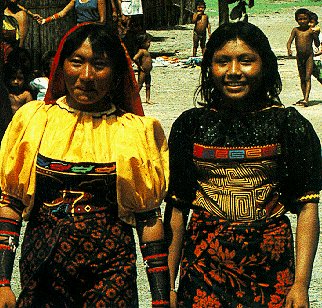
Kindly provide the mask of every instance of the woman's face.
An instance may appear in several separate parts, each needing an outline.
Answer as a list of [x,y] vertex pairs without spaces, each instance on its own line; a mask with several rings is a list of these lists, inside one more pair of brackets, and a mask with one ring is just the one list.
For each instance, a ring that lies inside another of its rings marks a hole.
[[213,79],[216,87],[222,94],[224,101],[232,103],[236,103],[240,101],[243,101],[250,97],[258,88],[261,84],[262,80],[262,60],[258,53],[254,50],[241,39],[237,38],[238,39],[229,41],[221,48],[214,53],[212,61],[212,69]]
[[100,54],[94,54],[89,40],[87,38],[80,47],[69,57],[64,61],[63,68],[64,79],[68,94],[67,95],[67,101],[70,106],[79,109],[86,109],[86,107],[102,106],[106,105],[106,98],[109,96],[111,88],[113,71],[109,56]]

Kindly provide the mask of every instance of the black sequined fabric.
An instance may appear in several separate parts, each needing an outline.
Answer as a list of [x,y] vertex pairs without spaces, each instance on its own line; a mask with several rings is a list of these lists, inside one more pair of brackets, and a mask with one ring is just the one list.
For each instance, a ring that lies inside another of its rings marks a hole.
[[[213,147],[258,147],[274,144],[279,144],[282,152],[275,158],[277,163],[276,174],[280,199],[290,210],[296,212],[296,201],[302,196],[313,193],[318,193],[322,186],[321,173],[321,149],[320,142],[310,122],[306,119],[293,107],[285,108],[273,106],[269,108],[254,112],[235,112],[224,110],[218,111],[207,108],[194,108],[184,112],[175,122],[172,127],[169,140],[170,158],[170,183],[168,201],[174,196],[185,204],[191,204],[196,195],[196,191],[200,189],[198,182],[198,170],[193,158],[193,149],[195,144]],[[234,160],[227,160],[227,165]]]

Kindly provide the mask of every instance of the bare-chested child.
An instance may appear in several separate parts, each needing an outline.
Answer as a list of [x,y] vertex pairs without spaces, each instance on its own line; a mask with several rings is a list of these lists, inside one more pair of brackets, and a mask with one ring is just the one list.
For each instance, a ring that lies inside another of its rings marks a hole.
[[150,35],[146,33],[138,36],[139,49],[135,56],[134,55],[133,60],[138,67],[138,81],[139,89],[141,90],[143,86],[144,82],[145,83],[146,91],[146,103],[151,104],[153,104],[152,103],[150,99],[151,77],[152,63],[152,58],[149,51],[148,50],[150,46],[151,42],[151,37]]
[[291,56],[292,54],[291,46],[294,39],[295,39],[296,55],[297,63],[300,79],[302,92],[304,97],[303,99],[298,101],[296,104],[302,105],[306,107],[308,106],[310,90],[311,90],[311,78],[313,67],[313,49],[312,44],[314,43],[318,48],[319,44],[318,32],[312,30],[309,24],[310,18],[310,11],[304,8],[299,8],[295,13],[295,19],[299,26],[294,28],[293,29],[287,44],[288,55]]
[[196,12],[193,14],[192,21],[195,25],[193,33],[193,57],[195,57],[196,56],[198,47],[200,41],[200,47],[202,51],[202,54],[204,54],[205,47],[207,35],[207,29],[208,31],[208,37],[210,37],[211,33],[211,27],[208,16],[209,15],[205,14],[206,5],[204,1],[199,1],[197,4],[196,8]]

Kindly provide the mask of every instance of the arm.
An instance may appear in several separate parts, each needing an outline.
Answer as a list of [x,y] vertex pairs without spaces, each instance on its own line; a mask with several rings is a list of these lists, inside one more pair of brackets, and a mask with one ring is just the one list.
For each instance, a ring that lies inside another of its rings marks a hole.
[[140,63],[140,60],[143,55],[143,52],[140,48],[139,51],[137,53],[133,58],[133,62],[137,65],[140,70],[144,70],[143,69]]
[[194,13],[192,17],[192,23],[196,23],[199,18],[200,20],[200,13]]
[[37,19],[38,23],[43,24],[51,22],[56,19],[61,18],[62,18],[67,15],[67,13],[73,9],[75,5],[75,0],[71,0],[62,10],[55,14],[44,19]]
[[140,246],[144,262],[146,265],[146,270],[149,282],[152,299],[152,307],[169,307],[169,296],[170,292],[169,285],[169,270],[167,262],[168,258],[168,253],[164,237],[164,233],[163,224],[161,218],[161,212],[154,210],[146,213],[136,214],[137,230],[140,243]]
[[19,26],[19,47],[23,47],[28,31],[28,20],[27,13],[23,11],[19,11],[15,16],[18,22]]
[[207,22],[208,36],[208,40],[211,35],[211,25],[209,21],[209,17],[207,15]]
[[[20,233],[21,215],[8,206],[3,206],[5,207],[0,207],[0,243],[3,245],[0,245],[0,307],[14,308],[16,303],[16,299],[15,295],[11,289],[10,283],[13,266],[15,255],[15,250],[18,245],[19,237],[10,236],[6,235],[7,231]],[[0,204],[1,206],[4,204]]]
[[176,307],[176,296],[175,289],[176,291],[175,283],[177,276],[180,262],[183,243],[183,236],[185,232],[185,221],[183,212],[178,209],[167,204],[165,212],[165,231],[167,240],[169,247],[169,254],[168,259],[170,278],[170,301],[171,307]]
[[104,0],[98,0],[98,10],[100,18],[99,21],[101,23],[105,23],[106,21],[106,1]]
[[291,33],[290,37],[287,43],[287,48],[288,56],[291,56],[292,54],[291,46],[294,39],[296,35],[296,29],[294,28]]
[[319,228],[318,205],[315,203],[306,203],[299,212],[298,217],[296,235],[296,260],[295,281],[287,297],[286,306],[287,308],[296,307],[309,307],[309,300],[308,291],[310,283],[314,259],[317,248],[319,236]]
[[318,48],[320,47],[319,32],[313,32],[313,39],[314,45]]

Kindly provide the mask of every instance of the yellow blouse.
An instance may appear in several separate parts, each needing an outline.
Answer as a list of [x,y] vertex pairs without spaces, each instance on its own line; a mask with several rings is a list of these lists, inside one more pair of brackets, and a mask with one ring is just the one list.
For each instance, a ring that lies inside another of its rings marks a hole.
[[26,104],[17,111],[5,134],[1,144],[0,157],[0,178],[1,188],[3,192],[22,201],[24,205],[23,218],[28,220],[33,205],[35,189],[35,171],[37,154],[39,153],[46,157],[62,160],[68,162],[94,162],[99,163],[116,162],[117,176],[116,185],[119,217],[124,221],[135,226],[134,213],[147,211],[159,207],[166,193],[169,174],[167,142],[161,124],[155,119],[127,113],[120,116],[114,114],[115,106],[104,112],[95,113],[85,112],[73,109],[66,104],[66,98],[62,97],[54,105],[48,105],[40,101],[33,101]]

